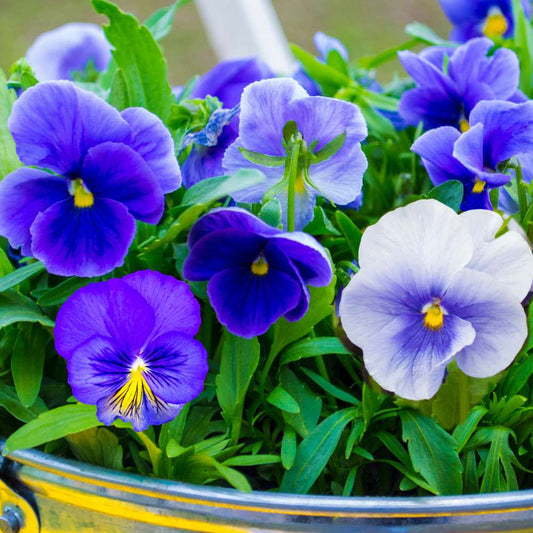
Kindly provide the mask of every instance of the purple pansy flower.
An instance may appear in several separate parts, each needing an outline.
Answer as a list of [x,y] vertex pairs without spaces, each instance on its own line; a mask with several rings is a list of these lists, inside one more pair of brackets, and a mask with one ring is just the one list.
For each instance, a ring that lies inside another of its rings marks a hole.
[[26,59],[34,71],[37,78],[41,81],[59,80],[63,79],[67,80],[72,79],[72,73],[84,70],[90,62],[97,71],[104,71],[107,67],[111,58],[111,48],[101,28],[97,25],[86,23],[70,23],[44,33],[37,37],[26,53]]
[[414,80],[417,87],[407,91],[402,95],[399,105],[400,113],[407,123],[416,126],[422,120],[425,130],[448,125],[463,130],[468,127],[469,114],[479,101],[486,100],[524,101],[528,99],[518,90],[519,80],[519,62],[515,52],[505,49],[499,49],[492,55],[487,55],[493,46],[493,42],[486,38],[477,38],[453,50],[440,47],[429,48],[418,55],[409,51],[403,51],[398,54],[404,67]]
[[193,281],[209,281],[207,289],[210,301],[220,322],[232,333],[248,338],[265,333],[271,325],[283,316],[290,321],[298,321],[306,312],[309,305],[309,292],[307,286],[324,286],[330,283],[332,276],[332,267],[326,252],[316,240],[309,235],[299,232],[285,233],[268,225],[250,213],[240,208],[222,208],[213,210],[202,218],[193,226],[188,239],[190,253],[185,262],[183,274],[186,279]]
[[[204,98],[209,95],[218,98],[226,109],[230,109],[238,106],[244,88],[251,83],[262,79],[274,77],[274,73],[270,69],[263,61],[253,57],[241,59],[222,61],[201,77],[196,84],[190,98]],[[206,178],[223,175],[222,161],[226,148],[237,138],[239,119],[237,115],[225,124],[218,133],[216,144],[198,144],[193,147],[182,168],[184,185],[188,188]]]
[[342,324],[350,340],[362,349],[366,369],[382,387],[408,399],[419,400],[431,398],[438,390],[444,378],[447,365],[454,357],[461,371],[478,379],[495,375],[511,363],[527,336],[527,320],[521,302],[529,292],[533,278],[533,256],[528,244],[517,232],[510,232],[494,239],[504,220],[494,212],[477,210],[458,215],[450,208],[434,200],[421,200],[390,212],[364,232],[359,251],[360,271],[354,276],[343,292],[340,307]]
[[413,144],[412,150],[419,155],[433,183],[437,185],[452,179],[459,180],[464,184],[465,194],[461,209],[492,209],[489,195],[490,189],[501,186],[509,182],[512,176],[501,171],[501,164],[515,156],[533,151],[533,101],[520,104],[497,101],[483,101],[476,106],[470,116],[470,129],[462,134],[453,127],[446,126],[428,131]]
[[181,182],[180,170],[175,157],[172,137],[159,118],[142,108],[128,108],[121,113],[93,94],[67,81],[41,83],[29,89],[15,102],[8,124],[16,144],[17,154],[26,167],[19,168],[4,178],[0,185],[0,234],[6,237],[14,248],[22,247],[22,254],[40,259],[51,273],[66,276],[74,275],[88,277],[105,274],[122,263],[135,234],[135,219],[154,224],[158,222],[164,210],[164,194],[177,189]]
[[[336,99],[309,95],[295,80],[287,78],[258,81],[245,89],[241,102],[241,110],[238,139],[227,149],[222,165],[231,173],[243,168],[257,168],[265,174],[266,180],[260,185],[234,193],[233,198],[239,202],[260,202],[267,191],[278,184],[281,190],[276,195],[284,207],[285,221],[287,213],[287,189],[284,182],[284,168],[283,161],[276,166],[265,166],[252,162],[243,155],[242,149],[279,158],[287,157],[284,139],[284,126],[292,120],[307,147],[301,153],[305,160],[299,163],[300,172],[295,184],[295,229],[302,229],[312,218],[316,197],[322,195],[337,204],[344,205],[353,201],[361,191],[363,175],[367,167],[367,161],[361,149],[361,142],[367,135],[367,127],[359,108],[354,104]],[[345,138],[341,148],[332,156],[315,164],[304,151],[311,151],[315,154],[329,143],[345,133]]]
[[122,278],[91,284],[77,291],[62,306],[57,316],[55,331],[55,342],[58,353],[66,359],[70,385],[76,399],[87,404],[97,405],[97,418],[107,426],[118,418],[131,423],[136,431],[143,431],[150,425],[162,424],[175,418],[185,403],[194,399],[202,392],[207,371],[207,354],[202,344],[193,338],[200,326],[200,307],[186,284],[169,276],[148,270],[130,274]]
[[[465,42],[473,38],[485,35],[490,38],[502,37],[512,37],[514,30],[514,24],[512,8],[512,0],[439,0],[444,12],[454,26],[449,37],[456,41]],[[520,0],[527,18],[531,19],[531,0]]]

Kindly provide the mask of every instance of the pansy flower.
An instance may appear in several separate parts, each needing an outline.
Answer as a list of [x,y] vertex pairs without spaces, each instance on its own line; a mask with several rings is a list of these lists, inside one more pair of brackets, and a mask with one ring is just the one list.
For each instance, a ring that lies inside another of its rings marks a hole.
[[164,208],[164,194],[180,187],[181,173],[175,157],[172,137],[159,118],[142,108],[129,108],[120,113],[95,95],[67,81],[41,83],[25,91],[15,103],[8,124],[16,144],[17,154],[26,167],[19,168],[4,178],[0,185],[0,234],[6,237],[14,248],[22,247],[22,254],[40,259],[50,273],[66,276],[74,275],[88,277],[105,274],[122,263],[135,234],[137,219],[152,224],[158,223]]
[[[257,58],[248,58],[228,60],[220,62],[208,72],[199,78],[191,94],[191,98],[204,98],[208,95],[219,99],[226,111],[236,108],[239,104],[242,93],[245,87],[251,83],[262,79],[274,77],[274,73],[264,62]],[[226,148],[237,138],[239,118],[237,113],[225,114],[229,119],[224,123],[222,115],[215,116],[206,129],[212,128],[214,123],[221,126],[215,137],[211,137],[208,142],[196,142],[182,167],[184,185],[188,188],[206,178],[223,175],[222,161]]]
[[37,37],[26,53],[26,59],[34,71],[38,80],[42,81],[61,80],[72,80],[75,73],[84,71],[89,64],[98,72],[105,71],[111,59],[111,47],[104,35],[102,28],[94,24],[86,23],[68,23],[58,28],[44,33]]
[[442,127],[428,131],[413,144],[412,150],[421,156],[424,165],[433,183],[438,185],[448,180],[460,180],[464,185],[464,198],[461,209],[492,209],[489,195],[490,189],[503,186],[513,177],[502,169],[502,165],[512,157],[533,152],[533,102],[518,104],[496,101],[483,101],[475,107],[470,116],[470,129],[462,134],[453,127]]
[[77,291],[62,306],[57,317],[55,329],[55,343],[58,353],[66,359],[69,381],[75,398],[81,402],[97,406],[97,418],[108,426],[118,419],[131,423],[136,431],[143,431],[149,426],[167,422],[175,418],[185,404],[198,396],[203,389],[207,368],[207,354],[202,344],[193,338],[200,326],[200,307],[186,284],[171,277],[152,271],[140,271],[121,278],[91,284]]
[[[505,37],[512,37],[514,32],[514,25],[512,5],[512,0],[439,0],[443,10],[450,21],[454,26],[449,37],[455,41],[464,42],[476,37],[485,36],[490,38]],[[521,0],[526,17],[531,19],[531,0]]]
[[309,304],[309,291],[307,286],[325,286],[332,280],[331,264],[326,252],[316,240],[307,234],[298,232],[286,233],[268,225],[245,210],[238,208],[221,208],[213,210],[198,221],[191,230],[188,240],[190,253],[184,264],[183,274],[186,279],[193,281],[209,281],[207,288],[208,296],[220,322],[232,333],[248,338],[265,333],[271,325],[283,316],[291,322],[299,320],[307,311]]
[[521,303],[530,290],[533,279],[533,256],[527,243],[517,232],[509,232],[495,239],[504,219],[492,211],[474,210],[458,215],[450,208],[434,200],[421,200],[390,212],[365,231],[359,249],[360,268],[343,292],[340,307],[342,324],[350,340],[362,349],[366,369],[383,388],[407,399],[420,400],[431,398],[438,390],[445,376],[447,364],[454,358],[464,374],[482,379],[497,374],[511,363],[527,337],[527,319]]
[[[366,123],[358,107],[351,103],[327,97],[311,96],[293,79],[283,78],[257,82],[247,87],[243,93],[238,138],[226,151],[222,165],[231,173],[243,168],[254,168],[263,172],[267,179],[259,185],[233,193],[233,198],[239,202],[260,202],[267,191],[279,198],[284,208],[284,216],[287,220],[287,198],[288,182],[285,170],[290,158],[287,152],[283,129],[289,122],[295,124],[296,134],[305,146],[300,149],[300,159],[298,163],[298,176],[295,182],[295,229],[302,229],[312,218],[317,196],[322,196],[339,205],[344,205],[353,201],[361,192],[362,178],[367,166],[367,161],[362,151],[360,142],[367,136]],[[321,150],[342,138],[343,142],[325,158]],[[260,155],[255,159],[246,154],[255,153]],[[266,155],[266,163],[261,163],[261,155]]]
[[418,54],[408,51],[399,52],[399,57],[404,67],[418,86],[403,93],[399,105],[399,111],[407,123],[416,126],[422,121],[426,130],[447,125],[463,130],[467,129],[470,113],[478,102],[485,100],[500,100],[518,102],[528,100],[518,89],[519,83],[519,60],[513,51],[501,48],[488,55],[494,43],[488,38],[477,38],[455,49],[439,47],[432,47]]

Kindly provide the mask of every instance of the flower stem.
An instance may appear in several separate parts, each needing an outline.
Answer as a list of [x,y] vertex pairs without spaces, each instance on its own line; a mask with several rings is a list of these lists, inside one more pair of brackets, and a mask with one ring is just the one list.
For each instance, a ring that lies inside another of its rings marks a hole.
[[526,189],[525,185],[523,181],[523,174],[522,170],[521,165],[517,165],[515,168],[516,177],[517,181],[518,197],[520,212],[520,219],[522,223],[524,223],[527,210],[527,202]]
[[295,185],[298,169],[298,163],[300,151],[300,141],[295,141],[291,146],[289,163],[285,170],[288,176],[288,190],[287,213],[287,231],[291,232],[295,230]]

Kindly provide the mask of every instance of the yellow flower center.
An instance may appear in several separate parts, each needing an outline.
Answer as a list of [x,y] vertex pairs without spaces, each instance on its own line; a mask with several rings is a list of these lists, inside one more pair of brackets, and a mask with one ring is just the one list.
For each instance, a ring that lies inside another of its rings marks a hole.
[[301,174],[298,174],[295,180],[294,189],[296,194],[304,194],[305,192],[305,183],[303,175],[303,173],[299,173]]
[[252,273],[258,276],[263,276],[267,274],[269,270],[269,268],[268,264],[264,258],[262,254],[252,263],[251,268]]
[[77,179],[72,182],[72,193],[74,197],[74,203],[76,207],[81,208],[91,207],[94,203],[94,197],[92,193],[86,189],[81,179]]
[[477,178],[476,179],[476,180],[473,187],[472,192],[478,194],[483,192],[485,188],[486,184],[486,182]]
[[443,310],[440,305],[440,300],[436,299],[433,303],[425,306],[421,312],[425,314],[424,319],[424,326],[431,330],[439,330],[443,327],[444,317],[445,312]]
[[498,7],[495,7],[490,10],[486,19],[483,28],[483,34],[489,38],[500,37],[506,33],[508,29],[508,22],[504,15]]
[[156,398],[143,375],[149,371],[143,360],[139,356],[130,370],[129,376],[127,381],[111,399],[111,403],[116,406],[121,414],[130,414],[141,407],[145,396],[153,405],[157,402]]
[[460,121],[460,129],[462,133],[463,133],[467,132],[470,128],[470,126],[468,120],[465,119],[467,118],[462,118]]

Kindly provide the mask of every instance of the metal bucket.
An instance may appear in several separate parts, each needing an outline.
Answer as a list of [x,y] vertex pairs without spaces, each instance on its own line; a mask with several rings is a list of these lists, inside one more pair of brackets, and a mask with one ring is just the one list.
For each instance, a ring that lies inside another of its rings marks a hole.
[[184,531],[218,532],[273,531],[355,531],[364,533],[377,532],[455,532],[494,531],[533,532],[533,491],[469,496],[398,498],[356,497],[351,498],[307,496],[255,492],[246,494],[230,489],[196,486],[113,471],[55,457],[36,451],[25,451],[12,454],[8,459],[0,460],[0,532],[43,533],[122,533],[139,532],[154,533]]

